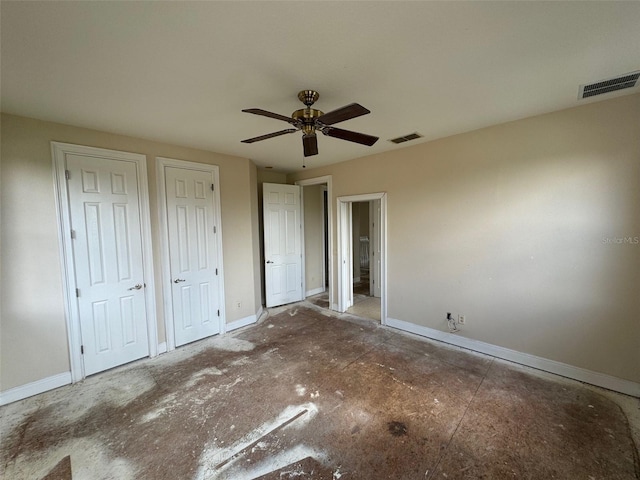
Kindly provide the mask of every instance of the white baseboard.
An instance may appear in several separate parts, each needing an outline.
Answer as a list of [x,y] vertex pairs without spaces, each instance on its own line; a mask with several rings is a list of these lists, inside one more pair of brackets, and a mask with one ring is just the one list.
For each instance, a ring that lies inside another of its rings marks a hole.
[[72,383],[71,372],[67,372],[55,375],[14,388],[8,390],[0,393],[0,405],[4,405],[33,396]]
[[319,287],[305,292],[305,297],[307,297],[315,295],[322,293],[323,293],[327,290],[323,287]]
[[158,345],[158,355],[163,354],[167,352],[167,343],[165,342],[163,342]]
[[[230,332],[237,329],[256,323],[259,315],[254,314],[234,321],[226,324],[226,332]],[[258,312],[261,314],[262,309]]]
[[541,370],[636,397],[640,397],[640,384],[627,380],[544,358],[513,350],[447,332],[436,330],[431,328],[388,317],[385,322],[387,326],[460,347]]

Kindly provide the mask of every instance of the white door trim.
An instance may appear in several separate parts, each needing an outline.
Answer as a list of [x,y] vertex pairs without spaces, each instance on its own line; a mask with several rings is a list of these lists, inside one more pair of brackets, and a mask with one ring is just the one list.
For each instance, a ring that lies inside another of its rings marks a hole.
[[[331,206],[329,198],[328,189],[326,184],[321,186],[320,192],[321,194],[322,218],[322,236],[323,240],[322,245],[322,292],[327,291],[327,284],[329,285],[328,289],[331,289],[331,283],[328,279],[327,275],[328,275],[327,269],[328,259],[329,238],[329,233],[330,231],[328,227],[330,223],[329,211]],[[324,220],[325,216],[327,218],[326,227]],[[325,193],[327,197],[327,201],[325,204]],[[304,231],[304,222],[303,224],[303,233]]]
[[338,197],[337,204],[338,220],[337,218],[338,236],[338,311],[343,313],[353,305],[353,290],[352,286],[353,274],[352,215],[352,202],[341,201]]
[[163,157],[156,157],[156,168],[158,208],[160,231],[161,260],[162,268],[163,311],[167,352],[175,349],[174,321],[172,313],[173,307],[168,234],[165,181],[165,167],[173,167],[194,170],[205,171],[213,174],[214,182],[215,215],[218,220],[218,229],[216,237],[218,256],[219,281],[220,317],[221,327],[220,334],[226,333],[226,325],[222,239],[222,226],[220,202],[219,166]]
[[[333,241],[333,226],[331,202],[332,196],[332,176],[329,175],[296,181],[295,184],[301,187],[323,184],[326,184],[328,200],[327,206],[328,214],[328,252],[331,257]],[[330,257],[328,264],[329,264],[329,304],[331,309],[336,310],[337,306],[334,300],[333,275],[333,262]],[[302,252],[303,256],[302,269],[303,292],[306,292],[306,284],[305,280],[306,276],[305,268],[306,258],[304,248],[304,241],[302,243]],[[302,239],[304,240],[304,188],[301,188],[302,218]]]
[[153,265],[150,218],[149,196],[145,155],[51,141],[54,181],[54,188],[58,226],[59,247],[61,260],[63,295],[68,336],[71,377],[72,383],[85,379],[85,374],[81,351],[82,344],[78,306],[75,294],[77,287],[73,264],[73,253],[68,195],[68,187],[65,174],[66,166],[65,158],[67,153],[132,162],[136,165],[141,219],[144,281],[146,285],[145,292],[146,319],[150,358],[158,355],[158,344]]
[[386,326],[387,320],[387,205],[387,196],[385,192],[368,194],[343,196],[337,198],[338,260],[340,268],[338,270],[338,311],[345,312],[352,302],[352,289],[351,285],[352,269],[352,232],[351,205],[355,202],[365,202],[375,200],[380,200],[381,208],[380,235],[380,247],[382,255],[380,274],[381,286],[381,324]]

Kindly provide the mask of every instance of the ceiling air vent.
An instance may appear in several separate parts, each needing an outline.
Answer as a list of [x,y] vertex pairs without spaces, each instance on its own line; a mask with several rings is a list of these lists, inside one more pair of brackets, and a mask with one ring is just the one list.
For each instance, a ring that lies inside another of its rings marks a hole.
[[398,144],[417,139],[422,137],[422,135],[421,135],[416,132],[410,134],[392,139],[388,140],[391,142]]
[[615,78],[609,79],[586,85],[580,85],[579,94],[578,98],[581,99],[590,97],[618,90],[635,87],[640,76],[640,71],[636,71]]

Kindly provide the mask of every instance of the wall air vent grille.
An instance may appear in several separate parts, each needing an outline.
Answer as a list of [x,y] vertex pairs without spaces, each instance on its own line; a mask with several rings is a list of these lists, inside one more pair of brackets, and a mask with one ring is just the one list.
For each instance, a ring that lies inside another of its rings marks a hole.
[[614,78],[605,80],[590,84],[580,86],[578,99],[587,98],[606,93],[623,89],[632,88],[636,86],[639,78],[640,78],[640,71],[636,71]]
[[414,132],[410,134],[392,139],[388,140],[393,143],[398,144],[413,140],[420,138],[422,138],[422,135]]

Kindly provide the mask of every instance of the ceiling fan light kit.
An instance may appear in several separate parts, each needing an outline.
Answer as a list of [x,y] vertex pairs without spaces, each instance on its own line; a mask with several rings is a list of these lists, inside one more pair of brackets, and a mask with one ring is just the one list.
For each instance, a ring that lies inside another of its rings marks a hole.
[[332,125],[370,113],[368,109],[356,103],[350,104],[327,113],[310,107],[320,98],[318,92],[313,90],[303,90],[298,93],[298,98],[306,107],[295,111],[289,117],[257,108],[241,110],[244,112],[268,117],[287,122],[295,127],[243,140],[242,143],[252,143],[299,131],[303,131],[303,149],[305,157],[318,154],[318,148],[316,131],[319,131],[328,136],[364,145],[371,146],[377,141],[378,137],[333,127]]

